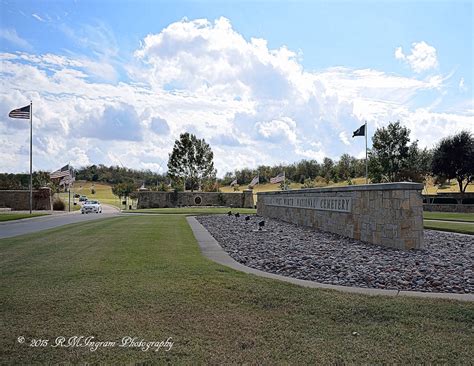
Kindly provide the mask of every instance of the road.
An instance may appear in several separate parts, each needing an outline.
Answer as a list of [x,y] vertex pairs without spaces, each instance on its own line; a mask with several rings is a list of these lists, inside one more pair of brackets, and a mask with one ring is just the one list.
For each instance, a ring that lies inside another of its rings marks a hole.
[[103,204],[102,206],[103,212],[100,214],[89,213],[91,214],[82,214],[78,211],[62,214],[58,214],[36,217],[28,219],[8,221],[0,223],[0,239],[41,231],[61,226],[75,223],[107,218],[116,217],[120,215],[120,211],[115,207]]

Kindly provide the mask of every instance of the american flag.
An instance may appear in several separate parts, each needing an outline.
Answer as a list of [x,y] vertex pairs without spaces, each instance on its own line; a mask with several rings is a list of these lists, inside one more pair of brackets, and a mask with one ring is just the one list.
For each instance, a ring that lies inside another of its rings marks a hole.
[[275,184],[275,183],[279,183],[285,180],[285,173],[283,172],[281,173],[280,173],[275,177],[270,179],[270,183]]
[[75,176],[74,169],[68,164],[61,168],[51,173],[50,174],[50,179],[60,179],[59,185],[68,185],[75,181]]
[[27,105],[27,106],[20,108],[12,110],[9,114],[10,119],[11,118],[24,119],[30,119],[30,105]]
[[230,185],[231,187],[238,184],[237,181],[237,179],[236,179],[234,180],[230,183]]
[[252,188],[259,183],[259,176],[255,176],[257,177],[254,177],[252,181],[250,182],[249,187]]

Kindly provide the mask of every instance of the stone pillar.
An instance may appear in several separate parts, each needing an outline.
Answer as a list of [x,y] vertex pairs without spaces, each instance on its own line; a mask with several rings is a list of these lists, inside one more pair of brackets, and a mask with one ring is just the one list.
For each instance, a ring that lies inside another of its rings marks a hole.
[[253,190],[251,189],[244,189],[242,195],[243,193],[243,203],[242,207],[247,208],[252,208],[254,207]]

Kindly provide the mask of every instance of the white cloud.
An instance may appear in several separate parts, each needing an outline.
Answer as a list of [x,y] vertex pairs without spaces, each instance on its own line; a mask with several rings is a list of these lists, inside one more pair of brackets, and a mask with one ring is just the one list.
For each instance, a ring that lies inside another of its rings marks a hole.
[[256,127],[258,132],[262,138],[270,142],[273,142],[277,144],[288,143],[294,144],[297,142],[296,131],[296,122],[288,117],[282,117],[282,118],[269,121],[261,122],[257,122]]
[[[52,170],[70,161],[76,165],[93,163],[116,164],[165,172],[168,153],[181,132],[190,131],[209,142],[213,150],[219,175],[238,168],[308,159],[336,158],[345,152],[358,157],[366,149],[363,143],[351,143],[349,135],[367,119],[370,134],[378,127],[399,119],[412,130],[412,138],[419,139],[421,146],[431,146],[441,138],[464,126],[474,131],[471,121],[473,114],[472,102],[461,103],[448,112],[432,113],[428,107],[447,90],[445,83],[450,76],[433,74],[422,79],[405,77],[378,70],[340,67],[310,72],[303,69],[298,54],[285,47],[270,50],[265,40],[252,38],[248,40],[234,30],[227,19],[221,18],[213,22],[207,20],[181,21],[173,23],[157,34],[149,34],[135,53],[136,59],[125,65],[115,63],[116,43],[104,54],[96,52],[94,57],[52,54],[36,55],[29,53],[0,53],[0,137],[0,157],[0,171],[26,171],[28,163],[21,149],[29,143],[25,130],[6,117],[9,110],[34,100],[35,168]],[[129,71],[129,80],[110,83],[118,66]],[[96,44],[83,42],[99,49],[99,44],[115,38],[108,33]],[[433,100],[416,103],[418,94],[433,95]],[[96,74],[107,73],[108,67],[111,77],[97,78]],[[76,34],[72,36],[78,43],[85,33]],[[401,49],[397,55],[407,58]]]
[[396,48],[395,53],[395,58],[401,60],[405,62],[411,67],[414,72],[418,73],[439,67],[438,66],[437,53],[437,49],[423,41],[412,43],[411,54],[407,55],[403,53],[402,47]]
[[39,21],[42,22],[46,22],[46,20],[42,18],[42,17],[35,13],[33,13],[32,16],[33,17]]
[[350,145],[349,136],[348,138],[348,133],[345,131],[343,131],[339,133],[339,139],[346,145]]
[[30,50],[33,48],[31,44],[27,41],[19,36],[16,31],[15,29],[7,28],[3,28],[5,29],[0,29],[0,38],[4,39],[9,42],[22,49],[26,50]]

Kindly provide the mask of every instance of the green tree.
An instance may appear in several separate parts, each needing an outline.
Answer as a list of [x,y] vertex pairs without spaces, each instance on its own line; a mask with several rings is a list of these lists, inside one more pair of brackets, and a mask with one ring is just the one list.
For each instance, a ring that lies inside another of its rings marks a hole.
[[200,187],[204,180],[214,180],[216,173],[213,162],[213,153],[210,147],[203,139],[199,139],[194,135],[186,132],[180,135],[180,139],[176,140],[168,161],[168,175],[174,180],[186,181],[193,191],[196,187]]
[[126,200],[131,194],[133,192],[137,189],[136,185],[132,182],[126,182],[122,183],[119,183],[113,186],[112,185],[112,190],[113,194],[121,198],[123,197]]
[[474,139],[469,131],[463,131],[456,135],[442,139],[433,152],[432,169],[433,174],[441,178],[456,179],[459,186],[460,192],[465,192],[468,184],[474,180]]
[[411,145],[409,145],[410,140],[409,136],[410,132],[409,128],[403,127],[398,120],[397,122],[391,123],[386,127],[377,129],[373,137],[373,146],[369,154],[369,176],[373,182],[391,182],[407,180],[411,181],[415,180],[419,180],[422,173],[417,165],[419,152],[416,141]]
[[335,176],[334,163],[332,159],[327,157],[325,157],[320,171],[321,175],[325,178],[326,183],[329,183],[332,178],[334,181]]
[[354,162],[356,159],[348,154],[343,154],[337,164],[335,168],[337,173],[338,179],[342,180],[347,181],[352,177],[354,177],[354,173],[353,168]]

